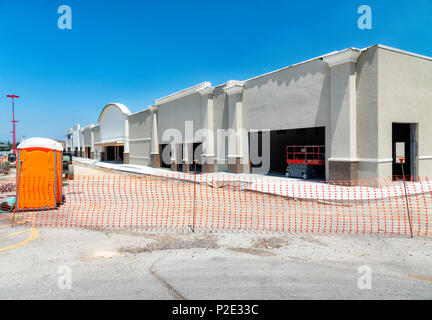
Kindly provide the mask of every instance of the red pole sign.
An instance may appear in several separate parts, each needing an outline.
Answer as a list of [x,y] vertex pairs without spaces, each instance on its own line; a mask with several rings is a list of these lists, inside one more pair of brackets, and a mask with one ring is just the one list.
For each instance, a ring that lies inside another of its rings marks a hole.
[[16,154],[16,132],[15,123],[19,122],[15,120],[14,115],[14,100],[15,98],[19,98],[19,96],[15,95],[7,95],[8,98],[12,98],[12,105],[13,117],[12,121],[13,125],[13,132],[12,130],[13,136],[13,154]]

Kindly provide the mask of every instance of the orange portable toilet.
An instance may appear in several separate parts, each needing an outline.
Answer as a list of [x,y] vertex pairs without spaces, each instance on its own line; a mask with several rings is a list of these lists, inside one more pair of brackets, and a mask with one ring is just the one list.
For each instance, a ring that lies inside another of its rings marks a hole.
[[60,143],[50,139],[42,138],[31,138],[25,140],[18,145],[18,155],[16,169],[16,211],[48,209],[54,208],[61,204],[62,200],[62,153],[63,149]]

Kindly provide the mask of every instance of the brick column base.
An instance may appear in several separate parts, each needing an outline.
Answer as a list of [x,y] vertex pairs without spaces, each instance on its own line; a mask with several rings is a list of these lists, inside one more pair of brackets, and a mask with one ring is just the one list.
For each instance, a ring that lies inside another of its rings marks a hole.
[[329,160],[329,181],[352,180],[358,180],[358,166],[359,166],[358,162],[335,161],[334,161]]
[[151,154],[151,167],[156,168],[160,168],[160,158],[159,154]]
[[123,163],[125,164],[129,164],[130,162],[129,153],[123,153]]
[[178,170],[178,166],[177,163],[173,163],[175,162],[171,163],[171,169],[170,167],[171,171],[177,171]]
[[215,172],[214,156],[203,156],[202,173],[211,173]]
[[182,172],[190,172],[190,163],[189,163],[186,161],[182,161]]
[[235,163],[232,162],[234,162],[232,158],[228,160],[228,172],[231,173],[239,174],[242,173],[249,173],[250,171],[249,165],[247,164],[242,164],[241,162],[242,158],[238,157],[235,158]]

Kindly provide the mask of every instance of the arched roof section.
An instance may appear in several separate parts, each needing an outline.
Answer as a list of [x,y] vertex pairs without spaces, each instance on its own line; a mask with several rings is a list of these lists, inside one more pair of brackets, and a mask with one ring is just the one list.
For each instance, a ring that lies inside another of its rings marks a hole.
[[104,114],[108,108],[113,107],[113,106],[118,108],[122,114],[123,113],[125,116],[129,116],[131,113],[129,109],[124,105],[120,103],[110,103],[106,105],[105,106],[102,110],[98,119],[98,122],[100,125],[101,121],[102,117],[103,119]]

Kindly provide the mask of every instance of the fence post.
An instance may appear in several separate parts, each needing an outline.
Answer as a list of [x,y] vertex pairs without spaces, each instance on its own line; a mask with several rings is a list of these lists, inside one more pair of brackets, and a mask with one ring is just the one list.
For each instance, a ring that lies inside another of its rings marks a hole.
[[408,219],[410,229],[410,233],[412,239],[413,238],[413,234],[412,229],[411,220],[409,206],[408,197],[407,193],[405,177],[403,165],[402,161],[400,161],[401,166],[402,170],[402,176],[404,187],[405,196],[407,209]]
[[195,232],[195,225],[196,207],[196,160],[193,160],[194,170],[194,174],[193,191],[193,219],[192,232]]

